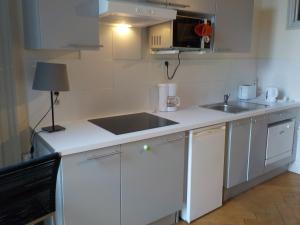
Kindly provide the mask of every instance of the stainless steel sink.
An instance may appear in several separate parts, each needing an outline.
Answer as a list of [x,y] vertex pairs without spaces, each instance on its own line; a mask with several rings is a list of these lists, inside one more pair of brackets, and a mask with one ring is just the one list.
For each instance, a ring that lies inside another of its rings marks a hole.
[[205,107],[211,109],[212,109],[225,112],[232,113],[239,113],[245,111],[247,111],[247,109],[235,106],[229,105],[214,105],[210,106]]
[[253,103],[237,102],[229,102],[227,106],[223,103],[218,103],[209,105],[205,105],[201,107],[224,112],[229,113],[241,113],[243,112],[255,110],[265,108],[268,106],[266,105],[262,105]]

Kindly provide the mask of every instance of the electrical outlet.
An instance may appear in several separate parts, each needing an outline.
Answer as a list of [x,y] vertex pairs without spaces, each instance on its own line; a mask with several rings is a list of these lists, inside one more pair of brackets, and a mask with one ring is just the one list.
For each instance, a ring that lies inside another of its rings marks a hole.
[[166,67],[170,65],[169,61],[163,60],[160,62],[160,67],[161,69],[165,69]]
[[54,91],[54,95],[55,95],[57,99],[56,100],[55,105],[59,105],[60,103],[59,97],[58,99],[60,93],[56,91],[55,93]]

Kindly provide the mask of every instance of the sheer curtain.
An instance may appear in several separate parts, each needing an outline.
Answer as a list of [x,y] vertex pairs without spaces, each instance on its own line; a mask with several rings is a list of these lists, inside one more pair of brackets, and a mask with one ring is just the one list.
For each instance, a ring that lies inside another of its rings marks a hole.
[[28,151],[28,144],[29,136],[27,117],[27,111],[25,91],[24,76],[22,64],[22,50],[18,12],[18,0],[0,0],[0,167],[12,164],[18,162],[22,159],[22,155]]

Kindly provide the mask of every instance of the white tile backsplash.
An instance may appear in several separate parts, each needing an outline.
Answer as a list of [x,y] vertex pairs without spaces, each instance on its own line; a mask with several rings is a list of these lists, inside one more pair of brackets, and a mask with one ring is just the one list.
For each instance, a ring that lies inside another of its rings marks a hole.
[[[37,60],[67,63],[71,90],[70,92],[61,93],[60,103],[56,108],[56,121],[67,121],[87,118],[97,116],[105,116],[147,110],[155,110],[157,102],[157,83],[168,82],[166,77],[164,68],[162,65],[163,59],[159,57],[147,55],[140,60],[115,60],[112,56],[112,30],[108,27],[103,27],[101,34],[101,43],[105,46],[97,51],[65,52],[58,52],[46,51],[42,52],[28,51],[24,51],[24,61],[26,65],[26,74],[28,83],[28,95],[30,123],[35,124],[47,109],[49,105],[49,93],[34,91],[31,88],[34,70],[34,66]],[[237,86],[242,83],[250,83],[254,81],[256,76],[256,69],[255,60],[247,57],[240,59],[232,57],[216,57],[210,56],[201,58],[186,56],[182,54],[182,63],[173,81],[178,84],[178,94],[181,98],[183,107],[222,101],[224,94],[230,92],[234,99],[236,96]],[[167,57],[170,62],[170,72],[172,72],[177,63],[176,57]],[[49,123],[49,117],[43,124]]]
[[270,86],[274,86],[279,88],[281,97],[286,96],[293,100],[300,101],[300,95],[299,88],[300,78],[299,74],[300,69],[300,65],[298,60],[284,59],[261,59],[257,61],[258,71],[258,76],[260,87],[264,90]]

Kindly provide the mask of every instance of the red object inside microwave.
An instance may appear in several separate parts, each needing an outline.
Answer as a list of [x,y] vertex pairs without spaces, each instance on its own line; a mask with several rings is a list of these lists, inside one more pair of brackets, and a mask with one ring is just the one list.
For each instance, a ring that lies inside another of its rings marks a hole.
[[213,32],[212,26],[208,24],[202,23],[200,23],[196,25],[194,29],[194,31],[198,36],[202,37],[206,36],[211,37]]

